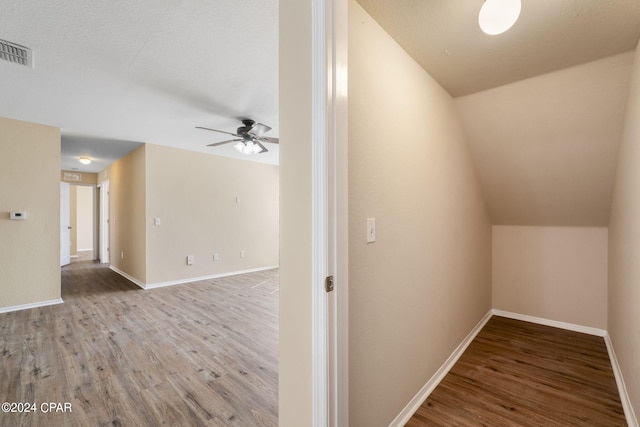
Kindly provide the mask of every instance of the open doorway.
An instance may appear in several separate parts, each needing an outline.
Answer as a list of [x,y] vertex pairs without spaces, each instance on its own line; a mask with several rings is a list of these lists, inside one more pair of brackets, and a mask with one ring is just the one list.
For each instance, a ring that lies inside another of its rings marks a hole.
[[101,263],[105,264],[110,262],[109,255],[109,181],[107,179],[97,186],[96,209],[96,220],[99,225],[99,229],[97,234],[95,247],[98,248],[98,258]]
[[95,260],[97,255],[95,248],[95,238],[96,234],[95,213],[96,209],[95,186],[79,185],[72,185],[70,189],[71,237],[71,261],[74,262]]

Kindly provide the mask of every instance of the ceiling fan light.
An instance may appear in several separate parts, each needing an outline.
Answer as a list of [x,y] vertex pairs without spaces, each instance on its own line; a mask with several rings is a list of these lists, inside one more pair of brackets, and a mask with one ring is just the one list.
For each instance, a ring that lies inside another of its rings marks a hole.
[[478,20],[481,30],[485,33],[491,35],[495,35],[503,33],[512,27],[518,19],[521,11],[521,0],[486,0],[480,10]]
[[79,160],[80,163],[84,165],[87,165],[91,163],[93,161],[88,157],[80,157]]
[[245,154],[246,145],[245,144],[243,141],[240,141],[235,144],[234,145],[234,149],[239,152]]
[[262,148],[257,144],[254,142],[252,142],[251,145],[252,154],[258,154],[262,152]]
[[259,145],[254,143],[253,141],[240,141],[233,146],[239,152],[246,155],[258,154],[262,151]]

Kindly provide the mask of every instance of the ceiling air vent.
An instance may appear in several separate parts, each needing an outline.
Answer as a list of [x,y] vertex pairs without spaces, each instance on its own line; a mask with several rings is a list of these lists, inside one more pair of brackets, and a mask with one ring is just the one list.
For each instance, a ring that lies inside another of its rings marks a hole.
[[32,53],[31,49],[6,41],[0,39],[0,60],[4,60],[29,67],[32,67]]

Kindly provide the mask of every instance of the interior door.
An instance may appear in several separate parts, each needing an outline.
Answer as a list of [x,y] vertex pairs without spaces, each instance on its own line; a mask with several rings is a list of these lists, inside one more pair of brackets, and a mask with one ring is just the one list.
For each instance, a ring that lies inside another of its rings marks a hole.
[[99,258],[101,263],[110,263],[109,248],[109,181],[107,180],[100,185],[100,214],[99,233],[100,237]]
[[70,184],[61,181],[60,186],[60,262],[60,266],[62,266],[70,264],[71,242],[70,208]]

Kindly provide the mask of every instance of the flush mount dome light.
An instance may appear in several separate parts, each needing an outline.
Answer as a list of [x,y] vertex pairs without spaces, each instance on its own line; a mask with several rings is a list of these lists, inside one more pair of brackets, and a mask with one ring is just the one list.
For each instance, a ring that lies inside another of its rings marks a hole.
[[521,0],[486,0],[480,10],[478,21],[481,29],[484,33],[491,35],[495,35],[503,33],[512,27],[519,17],[521,9]]
[[80,157],[79,160],[80,163],[86,165],[90,164],[93,161],[88,157]]

